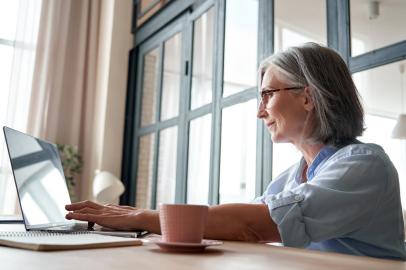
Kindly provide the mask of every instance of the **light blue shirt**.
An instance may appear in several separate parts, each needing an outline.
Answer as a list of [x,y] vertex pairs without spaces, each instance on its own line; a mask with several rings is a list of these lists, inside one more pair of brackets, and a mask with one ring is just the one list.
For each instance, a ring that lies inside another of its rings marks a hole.
[[362,255],[384,258],[402,259],[406,260],[406,254],[404,244],[404,233],[398,176],[396,169],[382,148],[378,145],[357,143],[349,145],[339,149],[329,146],[323,148],[307,170],[307,182],[303,183],[302,174],[305,163],[304,159],[284,172],[271,182],[262,196],[257,198],[254,202],[267,204],[272,218],[277,225],[283,244],[292,247],[305,247],[309,249],[338,252],[347,254]]

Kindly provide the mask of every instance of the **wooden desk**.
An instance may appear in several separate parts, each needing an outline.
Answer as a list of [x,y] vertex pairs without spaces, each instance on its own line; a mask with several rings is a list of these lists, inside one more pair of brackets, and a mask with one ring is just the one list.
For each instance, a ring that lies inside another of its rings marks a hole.
[[225,242],[223,246],[211,247],[205,252],[198,254],[178,254],[162,252],[154,243],[147,243],[143,246],[133,247],[80,250],[49,252],[38,252],[4,247],[0,247],[0,256],[1,268],[10,270],[17,269],[47,270],[62,269],[86,270],[93,269],[124,269],[139,270],[162,269],[185,270],[196,269],[209,270],[218,269],[225,270],[248,269],[309,269],[313,270],[324,269],[332,270],[337,269],[406,269],[406,262],[386,260],[312,251],[291,248],[270,246],[271,245],[234,242]]

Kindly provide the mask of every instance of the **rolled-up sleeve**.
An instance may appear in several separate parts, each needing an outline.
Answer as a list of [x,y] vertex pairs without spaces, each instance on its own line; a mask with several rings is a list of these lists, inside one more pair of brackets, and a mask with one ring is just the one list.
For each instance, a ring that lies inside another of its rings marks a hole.
[[385,182],[388,177],[387,165],[378,155],[364,154],[345,156],[330,161],[325,164],[310,182],[301,184],[291,190],[287,190],[271,195],[263,196],[263,202],[267,204],[272,218],[277,225],[284,246],[299,247],[306,247],[312,242],[317,242],[333,238],[338,238],[355,231],[369,222],[372,217],[386,186]]

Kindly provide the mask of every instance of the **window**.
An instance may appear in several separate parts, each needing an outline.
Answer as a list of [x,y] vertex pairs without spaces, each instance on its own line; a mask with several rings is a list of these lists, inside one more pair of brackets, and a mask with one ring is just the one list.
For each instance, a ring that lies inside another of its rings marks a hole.
[[290,144],[273,144],[261,121],[255,119],[257,107],[257,65],[263,58],[288,47],[311,41],[327,45],[337,50],[348,64],[361,95],[366,113],[366,132],[360,139],[382,145],[398,169],[404,201],[406,197],[406,189],[402,183],[406,173],[402,165],[406,160],[405,141],[390,139],[390,133],[398,115],[406,111],[404,70],[406,54],[405,32],[401,28],[405,5],[399,1],[379,1],[377,9],[371,6],[375,1],[310,0],[306,1],[286,0],[263,1],[255,0],[191,0],[189,6],[174,0],[171,5],[179,8],[178,13],[166,16],[175,9],[164,9],[138,29],[136,43],[138,64],[132,75],[137,78],[133,90],[137,93],[135,111],[136,121],[127,122],[126,127],[134,132],[135,136],[126,140],[130,144],[135,140],[134,155],[137,170],[128,174],[137,176],[129,180],[137,183],[137,187],[122,202],[131,202],[135,196],[137,205],[155,208],[157,203],[165,201],[210,204],[230,202],[245,202],[262,193],[269,181],[300,159],[301,153]]
[[138,158],[135,162],[136,174],[135,172],[136,185],[135,204],[140,207],[155,208],[161,203],[174,203],[176,199],[176,192],[178,175],[179,155],[179,144],[184,136],[185,129],[181,122],[184,115],[185,105],[182,98],[184,91],[185,78],[184,73],[185,52],[186,46],[184,40],[184,19],[174,21],[174,22],[161,30],[159,37],[143,44],[140,48],[138,61],[137,88],[136,94],[137,106],[136,129],[134,142],[136,145],[135,152]]
[[224,69],[223,96],[228,96],[256,86],[257,72],[257,50],[258,28],[258,0],[235,0],[227,2],[226,7],[225,36],[224,61]]
[[194,28],[193,35],[193,62],[192,75],[191,98],[191,110],[195,109],[212,102],[213,65],[214,25],[214,9],[213,7],[201,15],[193,24]]
[[[196,18],[193,22],[193,56],[192,60],[193,64],[192,72],[191,91],[190,110],[193,111],[206,105],[210,105],[213,100],[214,40],[215,7],[211,7]],[[210,175],[210,163],[212,120],[212,112],[206,112],[192,119],[189,123],[189,134],[186,189],[186,202],[190,203],[205,204],[209,203]]]
[[[22,131],[26,130],[31,89],[31,85],[34,65],[36,44],[41,6],[41,0],[24,0],[8,1],[2,0],[0,3],[0,97],[0,127],[5,125],[13,127]],[[0,132],[1,143],[0,146],[0,214],[14,214],[18,211],[16,201],[16,194],[4,139],[3,132]]]
[[399,42],[406,39],[406,31],[399,27],[406,22],[404,15],[406,12],[406,1],[356,1],[352,0],[350,3],[351,19],[351,42],[352,56],[356,56],[380,48]]
[[207,204],[209,200],[210,158],[211,132],[212,119],[211,114],[206,114],[206,115],[195,119],[190,122],[189,144],[188,157],[187,193],[187,202],[194,204]]
[[255,117],[257,108],[257,103],[255,98],[247,102],[231,106],[223,109],[222,118],[221,152],[220,169],[220,203],[241,202],[248,202],[255,198],[255,188],[256,136],[256,127],[257,121]]
[[[208,204],[237,200],[238,201],[251,201],[256,196],[256,152],[257,122],[256,118],[257,100],[256,88],[258,11],[259,5],[257,0],[229,1],[226,7],[217,1],[207,1],[189,14],[182,16],[157,33],[155,38],[150,39],[140,45],[139,50],[137,78],[137,100],[135,136],[137,143],[137,163],[135,203],[141,207],[156,208],[159,203],[168,202],[182,202]],[[220,38],[215,30],[223,17],[227,35]],[[232,54],[226,54],[221,58],[217,58],[217,52],[224,44]],[[240,21],[242,14],[247,11],[251,15]],[[219,12],[220,8],[226,11],[225,19]],[[219,68],[224,62],[224,72]],[[237,150],[236,145],[246,146]],[[244,41],[248,48],[241,46]],[[241,58],[232,57],[237,53]],[[250,35],[249,41],[245,35]]]
[[1,123],[5,123],[6,121],[8,99],[11,76],[12,65],[14,53],[15,40],[17,20],[18,10],[18,1],[1,1],[0,4],[0,59],[2,59],[0,62],[0,89],[2,89],[0,92],[0,117]]

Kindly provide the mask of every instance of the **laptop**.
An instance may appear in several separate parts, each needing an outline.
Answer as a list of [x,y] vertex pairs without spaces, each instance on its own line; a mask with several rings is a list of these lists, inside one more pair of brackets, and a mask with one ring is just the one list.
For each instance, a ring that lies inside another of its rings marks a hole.
[[21,132],[8,127],[3,127],[7,147],[16,186],[19,202],[21,209],[26,230],[29,231],[55,231],[62,232],[93,231],[96,233],[130,237],[137,237],[146,233],[144,232],[127,232],[104,230],[96,231],[85,222],[64,219],[66,214],[65,205],[71,203],[61,161],[58,150],[56,145]]

